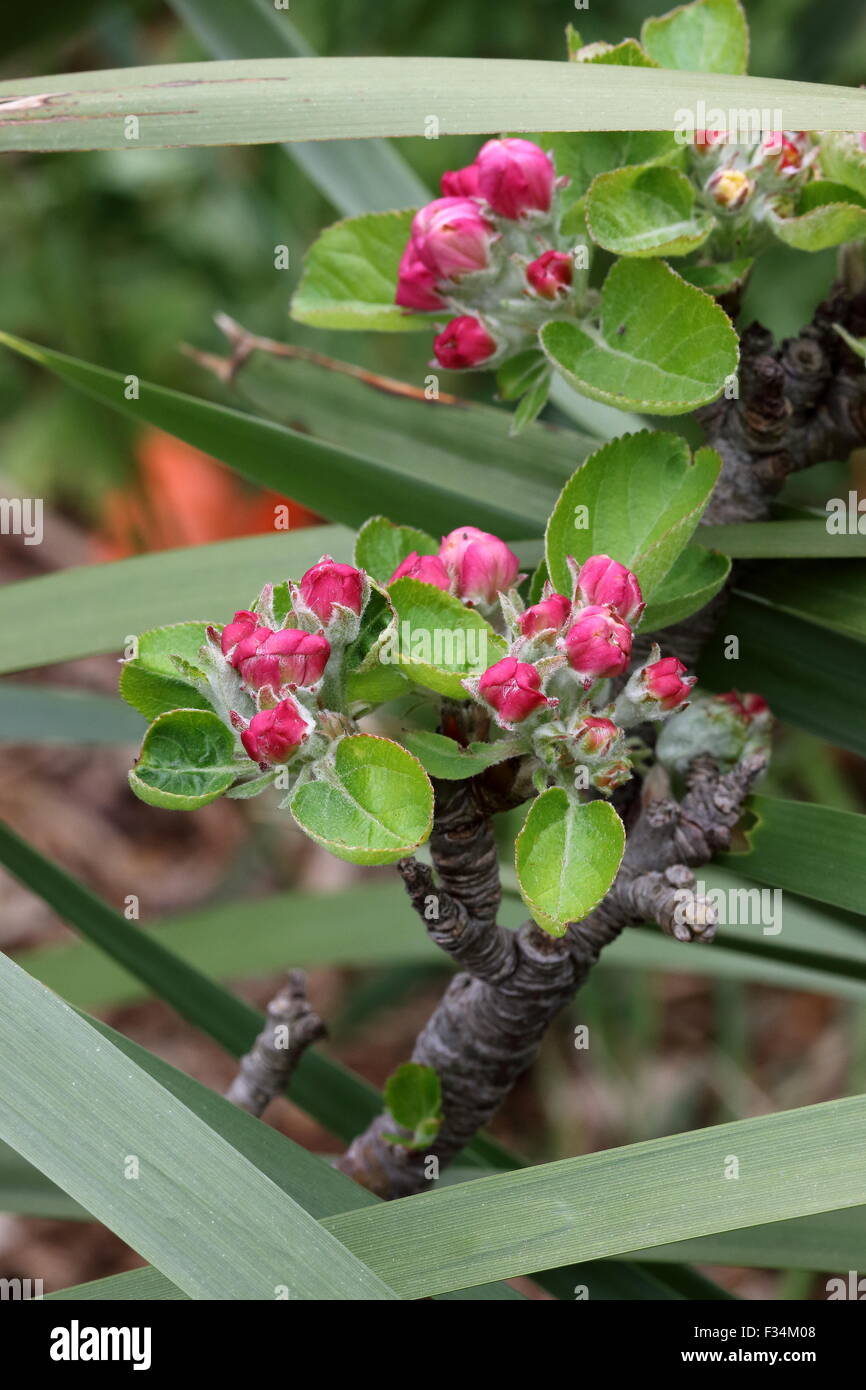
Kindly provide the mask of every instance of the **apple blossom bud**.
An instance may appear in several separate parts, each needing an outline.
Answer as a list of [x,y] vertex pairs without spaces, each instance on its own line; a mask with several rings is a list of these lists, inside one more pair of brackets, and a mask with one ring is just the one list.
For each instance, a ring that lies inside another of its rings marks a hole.
[[610,607],[593,605],[579,611],[573,624],[563,638],[556,645],[565,652],[569,666],[582,678],[584,687],[588,688],[597,680],[619,676],[626,668],[631,654],[632,640],[631,630]]
[[512,656],[506,656],[483,673],[478,684],[478,694],[496,713],[505,728],[521,722],[537,710],[545,706],[554,706],[558,702],[549,700],[541,691],[541,676],[536,667],[528,663],[522,663]]
[[524,636],[531,637],[544,632],[557,631],[563,626],[571,612],[571,601],[562,595],[555,593],[527,609],[520,615],[519,622],[520,630]]
[[357,615],[361,612],[363,603],[364,581],[362,573],[351,565],[335,562],[330,556],[324,555],[321,560],[304,574],[300,582],[301,598],[308,608],[325,624],[330,621],[335,605],[347,608]]
[[395,296],[396,304],[407,309],[423,312],[439,310],[445,307],[445,302],[436,290],[437,277],[418,256],[414,241],[410,239],[404,251],[399,265],[397,289]]
[[555,178],[555,170],[550,158],[533,142],[518,137],[487,141],[476,158],[478,170],[478,191],[494,211],[504,217],[515,219],[531,209],[546,212],[550,209]]
[[526,279],[536,294],[546,299],[553,300],[567,293],[573,279],[573,262],[570,254],[550,249],[527,265]]
[[444,172],[441,177],[440,184],[441,192],[444,197],[474,197],[478,195],[478,168],[474,162],[458,170]]
[[438,555],[454,583],[458,597],[469,602],[493,603],[500,592],[507,591],[518,580],[519,560],[505,543],[497,537],[472,526],[466,526],[453,531],[443,538]]
[[398,566],[388,581],[388,585],[403,577],[407,577],[431,584],[444,591],[448,591],[450,587],[450,578],[440,558],[435,555],[420,555],[413,550]]
[[773,159],[779,171],[789,173],[795,172],[801,168],[803,161],[803,153],[796,143],[783,132],[776,131],[765,134],[761,143],[761,149],[765,156]]
[[631,762],[625,758],[621,758],[607,764],[593,773],[590,779],[593,786],[607,794],[611,793],[618,787],[631,779],[633,768]]
[[573,736],[576,747],[582,754],[596,758],[605,758],[622,735],[622,731],[612,720],[599,716],[588,715],[582,719],[575,730]]
[[445,197],[433,201],[420,209],[413,220],[412,238],[417,256],[438,279],[452,279],[470,272],[482,270],[488,265],[490,244],[495,234],[492,226],[483,216],[477,202],[466,197]]
[[488,360],[497,350],[496,340],[491,336],[480,319],[470,315],[463,315],[452,319],[434,339],[434,353],[439,365],[451,370],[468,369],[479,365]]
[[232,661],[239,670],[244,683],[253,690],[260,690],[269,685],[275,692],[287,685],[306,687],[317,684],[322,678],[330,653],[330,645],[324,636],[303,631],[299,629],[288,628],[273,632],[268,630],[262,639],[260,628],[239,643]]
[[676,708],[688,699],[692,687],[696,681],[696,677],[686,675],[687,668],[675,657],[665,657],[647,666],[639,673],[640,691],[638,700],[655,702],[663,712],[668,712]]
[[717,695],[715,699],[732,707],[747,720],[758,718],[769,711],[769,705],[763,697],[754,693],[741,694],[735,690]]
[[721,168],[711,175],[707,183],[707,191],[719,206],[729,211],[735,211],[743,206],[753,192],[753,184],[744,172],[733,168]]
[[608,605],[615,608],[620,617],[631,626],[637,622],[645,607],[638,581],[632,572],[606,555],[595,555],[588,558],[580,568],[577,583],[577,594],[584,603],[591,605]]
[[230,652],[239,642],[253,633],[258,626],[258,619],[252,612],[245,610],[240,610],[235,613],[233,621],[224,627],[220,639],[220,644],[223,655],[228,656]]
[[241,732],[241,741],[246,752],[252,760],[264,765],[283,764],[291,759],[310,733],[310,722],[292,699],[284,699],[273,708],[260,711],[254,715],[248,727]]

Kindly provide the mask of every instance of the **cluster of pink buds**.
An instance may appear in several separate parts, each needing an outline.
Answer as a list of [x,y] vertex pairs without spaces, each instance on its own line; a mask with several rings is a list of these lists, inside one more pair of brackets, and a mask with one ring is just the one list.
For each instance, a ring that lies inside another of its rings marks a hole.
[[706,204],[717,213],[734,215],[747,207],[758,218],[767,202],[775,207],[782,197],[788,204],[803,184],[817,172],[816,159],[819,147],[807,132],[771,131],[756,140],[739,142],[722,129],[697,131],[694,140],[692,170]]
[[413,578],[433,585],[456,596],[469,606],[488,608],[496,603],[501,593],[506,592],[521,581],[518,558],[500,538],[471,526],[456,528],[443,538],[437,555],[421,555],[412,551],[393,572],[388,584],[405,577]]
[[773,718],[766,700],[758,694],[733,691],[695,699],[683,716],[664,727],[657,741],[656,754],[659,762],[670,771],[682,775],[686,773],[693,759],[699,754],[707,754],[725,771],[750,752],[768,747],[773,725]]
[[645,606],[635,574],[606,555],[595,555],[580,565],[568,562],[574,581],[571,597],[557,592],[547,583],[538,602],[524,610],[512,591],[500,600],[511,640],[509,653],[477,678],[467,678],[463,683],[468,692],[491,712],[496,723],[510,733],[524,735],[547,775],[573,780],[582,768],[588,785],[609,794],[631,776],[633,770],[624,729],[647,721],[660,720],[685,706],[694,681],[675,658],[662,658],[655,647],[648,662],[634,672],[620,696],[611,703],[608,682],[625,676],[631,660],[634,627],[640,620]]
[[435,364],[455,370],[495,366],[530,343],[538,326],[573,295],[574,262],[569,250],[559,245],[556,192],[567,180],[558,179],[551,158],[535,143],[520,137],[488,140],[471,165],[442,174],[441,197],[418,210],[399,268],[395,302],[410,312],[450,312],[452,316],[434,339]]
[[273,586],[266,586],[253,611],[239,610],[221,632],[208,629],[214,663],[224,663],[216,668],[216,677],[227,698],[257,711],[247,719],[235,708],[230,709],[230,719],[248,756],[264,769],[288,763],[308,744],[318,727],[319,699],[332,657],[357,635],[360,617],[369,594],[369,581],[362,571],[326,556],[304,574],[299,584],[290,586],[292,609],[279,626],[273,622]]

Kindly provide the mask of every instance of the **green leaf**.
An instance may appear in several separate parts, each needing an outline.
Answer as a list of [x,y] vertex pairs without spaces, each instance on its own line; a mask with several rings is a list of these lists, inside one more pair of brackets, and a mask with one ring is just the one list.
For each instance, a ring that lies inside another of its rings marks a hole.
[[743,286],[748,277],[754,262],[752,258],[743,258],[729,262],[708,265],[686,264],[678,266],[678,273],[689,283],[715,297],[737,290]]
[[383,516],[375,516],[366,521],[360,530],[355,545],[354,564],[363,569],[380,583],[387,584],[395,570],[412,551],[421,555],[433,555],[438,552],[439,542],[425,532],[411,527],[396,525]]
[[419,760],[431,776],[443,780],[460,780],[474,776],[488,768],[523,751],[515,740],[501,739],[492,743],[473,742],[464,748],[454,740],[436,732],[424,730],[410,731],[402,733],[401,741]]
[[[287,534],[254,537],[131,558],[113,563],[84,566],[1,587],[0,592],[0,671],[9,672],[71,660],[86,655],[109,652],[120,655],[129,635],[188,619],[190,612],[214,610],[226,617],[251,601],[266,581],[288,574],[298,577],[325,553],[347,561],[351,556],[352,533],[339,527],[309,527]],[[63,623],[56,620],[58,610],[64,613]]]
[[[464,523],[469,506],[475,523],[508,539],[525,536],[531,519],[541,528],[564,477],[592,447],[592,441],[576,432],[537,425],[527,428],[519,440],[510,439],[511,413],[446,397],[427,403],[421,390],[335,362],[330,367],[259,353],[236,374],[255,398],[255,416],[140,381],[138,399],[126,400],[123,376],[0,333],[0,342],[56,373],[61,379],[137,421],[153,424],[221,460],[255,482],[288,495],[318,513],[357,528],[369,517],[371,495],[383,509],[443,533]],[[275,550],[304,544],[293,535],[271,537]],[[280,420],[256,418],[263,412]]]
[[462,684],[462,677],[479,674],[505,654],[505,642],[475,610],[467,607],[457,598],[418,580],[406,577],[390,585],[389,592],[398,620],[394,642],[382,658],[398,662],[401,669],[417,684],[455,699],[467,699],[468,695]]
[[786,244],[802,251],[815,252],[836,246],[848,241],[858,240],[866,236],[866,207],[857,206],[852,202],[823,203],[800,215],[782,216],[771,212],[766,221],[777,238]]
[[[0,1136],[192,1297],[200,1299],[273,1299],[281,1285],[296,1299],[396,1298],[394,1292],[243,1155],[66,1005],[5,958],[0,958],[0,1031],[5,1059],[0,1080]],[[137,1160],[135,1180],[129,1179],[127,1154]]]
[[683,147],[677,144],[672,133],[663,129],[658,131],[645,129],[638,131],[598,131],[574,133],[553,132],[534,136],[534,141],[553,156],[557,173],[570,181],[560,195],[565,208],[571,207],[583,197],[595,178],[607,172],[629,166],[642,166],[665,162],[682,162]]
[[16,681],[0,681],[0,741],[7,743],[71,744],[84,745],[139,743],[145,727],[135,713],[120,703],[115,697],[82,690]]
[[290,801],[293,817],[306,834],[339,858],[366,865],[390,863],[413,852],[428,837],[432,825],[433,791],[420,762],[391,740],[366,734],[343,737],[337,744],[332,761],[318,765],[317,780],[299,784]]
[[606,249],[620,255],[641,257],[686,255],[702,244],[714,228],[714,218],[708,212],[695,209],[695,193],[693,185],[685,175],[672,168],[636,166],[598,175],[589,190],[586,210],[588,226],[594,241]]
[[[832,744],[866,756],[866,729],[862,714],[862,693],[866,685],[866,644],[787,613],[764,602],[735,592],[725,605],[724,620],[706,642],[698,667],[701,684],[720,692],[733,687],[763,693],[777,717],[827,740]],[[737,637],[736,661],[731,659],[729,636]]]
[[[573,63],[426,57],[275,58],[243,61],[169,64],[8,80],[3,87],[7,99],[39,98],[4,113],[0,134],[1,150],[130,149],[128,127],[118,113],[139,115],[137,148],[267,143],[423,135],[433,92],[447,119],[448,134],[482,134],[502,130],[610,129],[613,111],[625,125],[638,109],[644,130],[671,130],[671,74],[656,69]],[[790,128],[810,130],[862,130],[866,100],[858,90],[783,80],[773,90]],[[682,107],[760,108],[767,100],[766,79],[742,77],[715,82],[704,73],[689,71],[677,77],[677,100]]]
[[828,531],[826,520],[806,518],[700,526],[694,537],[694,545],[713,549],[737,559],[768,559],[791,558],[839,559],[846,557],[866,557],[866,532],[851,531],[839,534]]
[[746,833],[750,852],[720,855],[720,862],[759,881],[860,914],[866,912],[866,816],[815,804],[757,796],[750,799],[749,808],[756,820]]
[[777,611],[789,612],[810,622],[866,642],[866,568],[860,563],[836,559],[794,569],[769,565],[753,567],[737,588]]
[[866,156],[859,133],[852,131],[845,132],[834,130],[822,132],[820,136],[820,167],[825,178],[847,187],[862,198],[866,198]]
[[641,41],[648,54],[664,68],[719,73],[744,74],[748,65],[749,37],[747,21],[739,0],[694,0],[694,3],[682,5],[659,18],[646,19],[641,30]]
[[562,936],[570,922],[582,920],[604,896],[616,875],[625,847],[625,832],[620,818],[609,803],[597,800],[581,806],[571,802],[563,788],[553,787],[543,792],[531,805],[525,823],[516,840],[515,853],[519,887],[523,899],[539,926],[556,936]]
[[291,304],[292,317],[300,322],[326,328],[390,331],[430,331],[432,321],[429,315],[413,314],[395,304],[399,262],[410,236],[414,209],[400,212],[372,213],[338,222],[325,229],[311,247],[305,259],[303,276]]
[[668,573],[655,590],[641,620],[642,630],[652,632],[679,622],[701,609],[720,591],[730,574],[731,564],[727,556],[700,549],[693,542],[681,552]]
[[[429,202],[430,193],[395,148],[383,141],[320,141],[289,144],[285,149],[341,214],[348,216]],[[285,7],[278,10],[270,0],[170,0],[173,9],[189,26],[212,57],[219,60],[269,58],[281,55],[303,57],[316,56],[291,21]]]
[[603,284],[599,328],[563,320],[549,321],[540,332],[540,343],[554,365],[579,392],[611,405],[663,415],[683,414],[715,398],[738,364],[737,338],[727,314],[705,294],[684,282],[664,261],[624,259],[615,263]]
[[200,649],[206,641],[207,622],[189,622],[176,624],[142,633],[138,639],[138,656],[124,663],[120,679],[120,693],[125,700],[149,720],[155,719],[158,715],[182,708],[210,710],[212,706],[206,696],[182,676],[172,659],[175,654],[195,668]]
[[235,737],[214,712],[205,710],[177,709],[157,717],[146,734],[138,760],[129,774],[129,786],[141,800],[163,809],[187,811],[200,808],[221,796],[236,779],[242,768],[234,761]]
[[571,579],[566,561],[569,555],[581,563],[593,554],[607,554],[636,573],[645,598],[649,601],[689,540],[709,500],[722,463],[713,450],[700,448],[692,459],[688,446],[680,436],[663,432],[645,431],[616,439],[598,449],[567,483],[551,514],[546,533],[546,560],[555,590],[569,594]]
[[411,1139],[406,1139],[397,1135],[389,1136],[392,1142],[413,1149],[422,1148],[433,1140],[441,1125],[441,1086],[438,1075],[432,1067],[410,1062],[402,1065],[389,1077],[385,1087],[384,1097],[387,1110],[396,1124],[410,1131]]
[[577,61],[595,64],[641,67],[654,67],[659,66],[641,47],[635,39],[629,38],[587,58],[577,58]]
[[[862,1154],[866,1133],[866,1098],[858,1096],[716,1126],[484,1178],[327,1220],[325,1225],[354,1251],[362,1247],[371,1266],[387,1252],[389,1281],[406,1297],[423,1297],[455,1286],[531,1273],[539,1269],[646,1248],[650,1223],[653,1244],[663,1244],[820,1212],[861,1206],[866,1198]],[[725,1156],[737,1154],[742,1176],[740,1182],[724,1182]]]

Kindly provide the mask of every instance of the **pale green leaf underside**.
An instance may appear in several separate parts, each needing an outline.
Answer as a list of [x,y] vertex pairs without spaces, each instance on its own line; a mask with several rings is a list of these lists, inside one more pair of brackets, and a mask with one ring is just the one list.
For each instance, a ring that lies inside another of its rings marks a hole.
[[129,775],[130,786],[143,801],[163,809],[194,810],[216,799],[226,791],[245,764],[234,763],[235,737],[214,712],[194,709],[178,709],[159,716],[150,727],[145,737],[139,758]]
[[748,64],[749,42],[748,24],[740,0],[694,0],[694,3],[682,5],[662,17],[647,19],[642,26],[641,41],[648,54],[664,68],[717,73],[743,74]]
[[581,806],[571,803],[562,788],[552,787],[543,792],[532,804],[515,846],[515,855],[520,893],[538,925],[555,935],[562,935],[569,922],[582,920],[603,897],[614,878],[625,848],[625,832],[620,818],[607,802],[597,801]]
[[410,235],[413,210],[397,212],[374,213],[338,222],[325,229],[308,252],[302,279],[292,301],[291,314],[297,321],[325,328],[401,331],[431,330],[430,317],[409,313],[394,303],[400,258]]
[[693,187],[685,175],[674,169],[665,167],[638,167],[622,169],[599,175],[588,193],[587,222],[593,240],[606,249],[620,255],[644,257],[685,255],[699,247],[713,231],[714,219],[709,213],[695,209],[695,197]]

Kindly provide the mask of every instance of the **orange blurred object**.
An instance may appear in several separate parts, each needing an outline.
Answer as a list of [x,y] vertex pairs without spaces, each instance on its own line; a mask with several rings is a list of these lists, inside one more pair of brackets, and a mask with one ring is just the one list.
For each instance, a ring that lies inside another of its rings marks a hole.
[[275,492],[251,489],[224,465],[176,438],[155,429],[148,429],[141,437],[136,451],[140,477],[127,488],[109,491],[105,496],[101,523],[92,540],[92,557],[99,561],[115,560],[139,553],[199,545],[218,540],[278,530],[293,530],[316,522],[316,515]]

